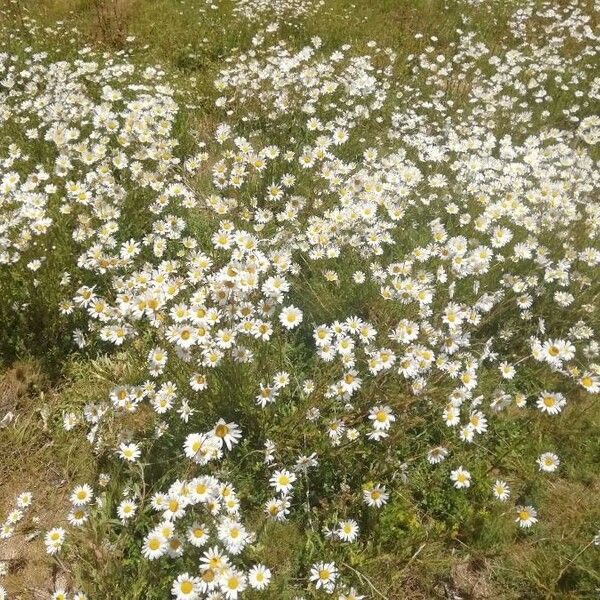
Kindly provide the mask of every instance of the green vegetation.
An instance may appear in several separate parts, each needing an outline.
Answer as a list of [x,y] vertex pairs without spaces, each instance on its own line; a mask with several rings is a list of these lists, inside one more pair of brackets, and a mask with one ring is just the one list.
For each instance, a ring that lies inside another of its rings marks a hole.
[[598,13],[592,0],[368,0],[6,0],[0,7],[0,505],[0,599],[108,600],[259,599],[592,599],[600,593],[600,249]]

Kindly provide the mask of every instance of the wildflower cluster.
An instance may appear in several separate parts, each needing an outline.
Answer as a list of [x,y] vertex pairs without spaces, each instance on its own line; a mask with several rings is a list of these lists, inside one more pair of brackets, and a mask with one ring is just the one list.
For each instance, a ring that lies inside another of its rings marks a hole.
[[[86,47],[75,61],[52,60],[46,52],[33,53],[23,58],[0,53],[0,75],[3,103],[0,123],[4,128],[5,151],[0,161],[0,264],[12,264],[25,255],[31,270],[36,271],[52,249],[45,241],[54,224],[59,220],[62,229],[67,221],[72,227],[71,237],[77,248],[86,248],[78,262],[80,267],[107,270],[123,267],[136,251],[137,244],[117,243],[118,219],[131,207],[127,197],[132,188],[151,193],[156,186],[157,175],[166,171],[175,161],[173,152],[176,142],[170,135],[177,108],[169,88],[160,83],[162,72],[150,67],[139,73],[132,63],[96,56]],[[27,144],[36,143],[36,163],[27,151]]]
[[[175,122],[181,109],[160,68],[141,68],[126,56],[97,55],[86,47],[70,60],[55,60],[45,52],[0,56],[0,138],[9,141],[0,163],[0,269],[23,269],[36,287],[38,272],[52,271],[58,244],[72,263],[56,276],[63,294],[57,310],[72,327],[74,343],[82,350],[125,358],[132,368],[104,394],[62,415],[64,431],[84,432],[97,455],[119,473],[119,481],[100,475],[101,496],[87,482],[72,489],[67,525],[50,529],[43,540],[50,556],[70,549],[65,541],[84,532],[106,510],[118,535],[131,536],[142,559],[166,567],[171,595],[178,600],[242,598],[246,591],[267,589],[279,566],[260,559],[264,523],[294,520],[322,535],[322,556],[299,566],[304,587],[345,600],[361,598],[343,565],[348,546],[368,538],[368,520],[388,505],[416,471],[440,474],[453,498],[482,486],[522,529],[535,525],[539,517],[518,477],[501,458],[486,471],[477,467],[478,448],[506,422],[527,414],[533,419],[561,419],[582,396],[600,392],[600,347],[596,281],[600,260],[600,206],[594,197],[599,181],[595,152],[600,126],[592,108],[600,89],[591,71],[597,39],[583,13],[574,7],[569,19],[546,3],[539,19],[532,8],[515,10],[513,44],[491,49],[470,30],[448,45],[419,35],[423,48],[400,66],[409,77],[398,78],[396,53],[374,43],[326,50],[318,37],[301,49],[278,37],[277,26],[258,32],[249,48],[234,51],[215,78],[214,110],[220,119],[211,131],[197,136],[193,150],[180,151]],[[234,10],[250,19],[268,5],[277,14],[304,15],[320,3],[243,1]],[[535,476],[553,478],[565,460],[548,443],[531,466]],[[24,496],[1,530],[6,538],[30,501]],[[566,50],[576,41],[585,49],[576,54]],[[507,118],[516,126],[506,135]]]
[[26,514],[32,503],[33,497],[30,492],[23,492],[17,496],[14,507],[7,515],[4,521],[0,527],[0,539],[9,539],[14,535],[16,526],[25,518]]
[[284,19],[290,19],[293,23],[293,20],[309,16],[314,14],[325,4],[323,0],[237,0],[233,9],[233,13],[238,16],[242,17],[251,21],[260,21],[266,17],[277,20]]

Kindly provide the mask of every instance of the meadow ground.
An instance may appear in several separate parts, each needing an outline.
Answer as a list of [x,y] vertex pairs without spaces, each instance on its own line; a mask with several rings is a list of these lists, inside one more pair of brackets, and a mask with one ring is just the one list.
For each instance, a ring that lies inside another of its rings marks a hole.
[[209,599],[590,599],[600,597],[600,220],[598,149],[600,134],[599,6],[590,0],[0,0],[0,536],[0,599],[108,600]]

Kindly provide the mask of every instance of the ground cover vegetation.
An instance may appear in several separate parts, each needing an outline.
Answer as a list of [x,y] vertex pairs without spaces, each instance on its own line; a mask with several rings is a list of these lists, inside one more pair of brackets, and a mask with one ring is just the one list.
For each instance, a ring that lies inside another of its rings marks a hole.
[[320,0],[6,0],[0,7],[0,511],[0,598],[68,600],[405,599],[595,599],[600,592],[600,268],[598,3],[590,0]]

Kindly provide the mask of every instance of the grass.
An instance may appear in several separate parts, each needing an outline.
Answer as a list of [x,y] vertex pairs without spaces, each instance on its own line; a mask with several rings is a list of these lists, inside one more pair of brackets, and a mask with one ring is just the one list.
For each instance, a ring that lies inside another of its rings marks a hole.
[[[596,597],[600,588],[600,553],[590,544],[600,521],[600,406],[595,395],[584,397],[569,389],[570,403],[558,419],[522,415],[514,408],[491,425],[484,445],[473,460],[471,450],[457,449],[454,459],[469,461],[474,480],[509,471],[514,478],[513,496],[524,503],[544,507],[544,517],[533,532],[516,530],[510,511],[494,501],[487,485],[477,483],[461,496],[447,486],[451,465],[434,468],[421,461],[378,516],[362,509],[359,524],[366,541],[350,550],[333,549],[338,563],[368,598],[415,599],[445,598],[527,600],[584,600]],[[70,342],[70,326],[54,314],[63,293],[51,279],[41,279],[35,292],[17,271],[0,275],[5,300],[0,308],[2,377],[0,384],[0,417],[13,414],[0,425],[0,510],[8,513],[16,495],[26,486],[44,503],[15,542],[0,550],[0,560],[9,560],[9,573],[4,583],[11,599],[42,598],[56,585],[57,565],[34,548],[44,524],[61,522],[68,507],[68,489],[107,470],[106,507],[98,508],[97,523],[72,542],[73,563],[59,564],[62,577],[73,583],[92,573],[89,594],[93,599],[158,600],[173,572],[141,559],[136,539],[150,522],[146,515],[134,532],[121,531],[111,512],[123,493],[116,481],[139,486],[138,475],[112,460],[112,449],[124,435],[142,433],[155,420],[143,411],[122,422],[104,424],[102,444],[92,449],[81,432],[67,434],[62,427],[62,413],[105,399],[117,383],[138,383],[151,340],[141,337],[132,348],[115,355],[101,345],[73,354]],[[226,56],[249,45],[255,29],[232,18],[232,2],[223,0],[216,11],[203,2],[171,0],[8,0],[0,11],[17,26],[31,14],[43,26],[65,21],[76,43],[115,53],[130,47],[134,62],[162,65],[183,108],[177,120],[178,156],[183,156],[220,121],[212,83]],[[379,380],[367,383],[361,398],[383,396],[404,425],[393,433],[385,456],[361,447],[342,446],[323,453],[323,478],[304,490],[307,506],[296,522],[272,523],[254,508],[248,525],[257,532],[256,558],[278,570],[270,591],[248,597],[288,600],[307,593],[300,572],[323,555],[322,513],[344,518],[344,507],[355,501],[345,489],[356,490],[370,477],[402,482],[401,464],[415,465],[430,446],[444,441],[436,403],[409,396],[401,386]],[[303,449],[306,437],[316,436],[318,426],[305,422],[304,413],[316,401],[295,390],[268,416],[253,404],[257,382],[290,365],[320,381],[333,381],[337,366],[311,363],[308,328],[274,348],[256,349],[257,359],[253,365],[218,368],[199,414],[192,417],[191,427],[222,417],[244,423],[245,437],[237,463],[225,465],[223,476],[237,475],[238,492],[254,507],[267,500],[266,491],[255,484],[268,477],[268,470],[248,459],[248,469],[240,468],[265,437],[278,441],[288,462]],[[458,40],[462,14],[441,0],[372,0],[368,2],[329,0],[324,13],[306,18],[302,26],[283,23],[279,33],[299,48],[318,35],[328,51],[348,42],[361,48],[371,40],[398,53],[397,79],[410,76],[404,59],[422,51],[433,34],[445,45]],[[338,284],[325,281],[321,270],[307,263],[296,279],[314,323],[332,322],[338,314],[360,314],[387,324],[406,316],[373,294],[375,286],[353,288],[350,277],[363,264],[361,256],[348,253],[342,269],[338,260],[329,261],[342,274]],[[490,48],[498,47],[506,34],[514,2],[496,2],[470,8],[470,22]],[[181,446],[185,435],[169,432],[163,447],[148,440],[148,457],[142,475],[148,497],[177,474],[177,469],[161,459]],[[491,396],[500,385],[522,390],[541,376],[534,370],[521,372],[520,380],[507,384],[490,368],[480,392]],[[534,462],[540,452],[560,447],[561,472],[542,482]],[[64,252],[53,254],[53,274],[72,269],[73,249],[53,239]],[[467,83],[449,82],[456,109],[468,111]],[[413,245],[411,232],[383,257],[389,262]],[[515,311],[493,315],[489,330],[517,321]],[[183,389],[190,374],[175,363],[167,373]],[[130,197],[132,231],[143,228],[136,212],[139,197]],[[210,237],[204,213],[192,225],[198,237]],[[445,398],[452,388],[442,381],[428,392],[434,398]],[[510,117],[498,116],[498,131],[510,131]],[[11,52],[21,53],[28,39],[10,41]],[[201,194],[211,183],[200,175],[193,188]],[[584,294],[591,304],[597,303],[597,285]],[[55,50],[67,57],[74,46],[65,42]],[[559,102],[551,120],[559,125],[563,104]],[[367,127],[360,134],[376,140],[379,132]],[[544,375],[548,389],[555,383],[553,376]],[[412,81],[410,85],[426,87],[426,81]],[[529,334],[520,322],[522,341]]]
[[[509,470],[521,480],[536,480],[531,461],[547,444],[535,444],[531,440],[552,439],[569,470],[542,486],[536,482],[520,491],[522,498],[545,507],[544,519],[534,534],[520,534],[493,501],[485,487],[476,487],[462,497],[444,489],[448,471],[419,467],[378,518],[367,513],[360,525],[372,540],[346,558],[348,568],[355,569],[357,583],[372,588],[372,598],[443,598],[448,592],[475,599],[592,598],[598,583],[598,556],[589,546],[600,517],[597,501],[600,485],[595,467],[600,457],[600,415],[596,401],[590,399],[571,408],[551,431],[543,418],[523,424],[508,423],[492,433],[486,448],[500,457],[495,466]],[[98,467],[84,438],[64,434],[57,421],[61,412],[102,397],[102,390],[123,379],[124,357],[116,360],[76,360],[66,369],[65,382],[54,388],[45,380],[37,363],[24,363],[6,371],[1,385],[3,405],[20,416],[0,430],[0,444],[8,450],[2,461],[2,508],[7,511],[16,494],[26,485],[39,498],[51,498],[35,515],[41,522],[61,519],[68,505],[67,492],[76,483],[90,479]],[[132,547],[117,539],[109,551],[103,549],[108,529],[81,538],[77,551],[83,565],[95,573],[94,597],[109,598],[118,593],[128,598],[150,598],[146,583],[131,584],[152,578],[145,561],[136,560]],[[271,592],[278,598],[292,598],[303,589],[294,585],[297,565],[318,557],[322,547],[319,537],[290,523],[261,525],[258,550],[266,564],[278,566],[278,578]],[[24,599],[23,591],[48,586],[49,560],[34,550],[36,537],[11,547],[0,558],[11,560],[6,588]],[[437,436],[406,406],[401,414],[412,426],[393,441],[392,446],[405,462],[412,458],[404,454],[405,436],[427,434],[434,441]],[[330,472],[351,473],[353,464],[369,459],[342,451],[333,456]],[[340,503],[341,498],[330,496],[333,483],[325,480],[312,493],[320,509]],[[274,439],[293,429],[294,413],[265,430]],[[248,487],[239,491],[253,494],[252,473],[247,473]],[[140,416],[128,426],[141,428]],[[22,533],[36,532],[34,523]],[[113,480],[123,476],[113,470]]]

